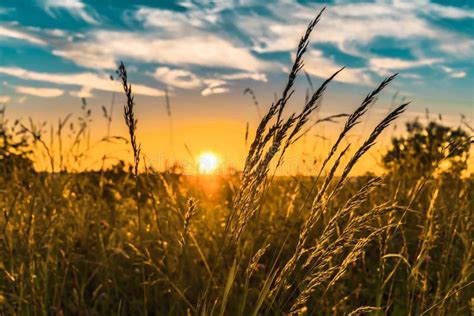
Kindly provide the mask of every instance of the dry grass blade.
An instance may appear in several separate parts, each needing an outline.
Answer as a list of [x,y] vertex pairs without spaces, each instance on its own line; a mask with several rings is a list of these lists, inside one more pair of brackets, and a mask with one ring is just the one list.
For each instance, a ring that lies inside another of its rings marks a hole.
[[298,140],[302,135],[298,135],[308,121],[311,113],[317,109],[320,104],[318,102],[329,84],[344,68],[344,67],[337,71],[327,79],[323,83],[307,102],[301,113],[297,116],[297,120],[294,126],[292,131],[287,138],[280,155],[277,165],[277,168],[281,163],[284,155],[289,146]]
[[[319,119],[318,119],[297,137],[291,142],[293,143],[297,142],[299,139],[308,133],[317,125],[324,122],[336,123],[337,122],[335,119],[349,116],[350,115],[345,113],[342,113],[338,114],[332,115]],[[328,138],[324,138],[322,139],[326,139]]]
[[354,310],[348,314],[346,315],[349,316],[355,316],[373,312],[376,311],[384,309],[381,307],[366,306],[362,306]]
[[246,88],[244,91],[244,95],[247,94],[249,94],[252,98],[253,103],[254,101],[254,105],[256,108],[259,119],[261,119],[262,118],[261,113],[260,106],[255,93],[251,88]]
[[[289,130],[293,127],[296,122],[300,122],[295,131],[291,133],[295,136],[307,120],[307,116],[314,109],[315,101],[320,97],[326,86],[338,72],[337,72],[316,92],[311,100],[300,115],[293,114],[285,121],[282,120],[281,115],[289,99],[293,93],[293,86],[296,78],[303,65],[303,56],[309,43],[309,38],[311,33],[318,22],[324,10],[324,7],[319,13],[315,19],[310,22],[305,33],[300,40],[297,50],[295,59],[281,98],[276,103],[272,104],[268,112],[262,119],[257,129],[255,138],[250,147],[243,170],[240,189],[233,203],[237,218],[232,231],[232,240],[239,240],[241,235],[249,220],[253,216],[269,170],[269,166],[274,157],[280,150],[284,141],[288,134]],[[277,121],[266,131],[268,125],[273,118]]]
[[[291,275],[297,266],[301,258],[307,253],[304,248],[311,231],[318,221],[323,212],[324,208],[321,204],[316,203],[311,209],[308,217],[305,221],[299,235],[297,244],[293,253],[292,257],[288,260],[283,268],[280,272],[270,295],[276,295],[280,290],[286,286],[286,281]],[[334,175],[342,158],[350,147],[349,144],[340,154],[336,160],[321,190],[321,196],[327,186]]]
[[123,63],[121,62],[117,71],[117,73],[121,79],[123,88],[126,96],[127,101],[124,107],[124,119],[129,131],[130,140],[133,152],[134,158],[134,174],[137,178],[138,174],[138,170],[140,159],[140,155],[141,147],[139,143],[137,143],[136,133],[137,125],[137,120],[135,117],[134,107],[135,107],[134,97],[132,93],[132,85],[128,82],[128,78],[126,69]]
[[188,199],[188,200],[186,213],[184,214],[183,221],[183,231],[181,234],[180,242],[182,249],[187,244],[187,240],[189,232],[190,223],[193,218],[197,213],[197,206],[196,201],[192,198]]
[[[138,171],[140,159],[141,146],[137,142],[136,134],[137,122],[134,111],[135,104],[132,92],[132,87],[131,83],[128,83],[128,78],[126,69],[122,61],[117,71],[117,73],[120,77],[127,101],[124,107],[124,114],[125,122],[128,128],[134,159],[134,168],[133,166],[135,182],[135,200],[137,209],[138,225],[140,240],[140,244],[143,249],[144,246],[144,241],[141,209],[139,197],[139,176]],[[143,260],[141,263],[142,285],[144,301],[143,307],[144,313],[146,316],[148,307],[147,304],[148,301],[147,296],[146,280],[145,271],[145,264]]]
[[374,145],[376,140],[381,133],[385,129],[404,112],[409,104],[409,102],[403,104],[399,106],[391,112],[377,125],[368,138],[355,154],[353,156],[347,165],[342,174],[333,192],[334,195],[341,187],[347,178],[347,177],[354,166],[361,157]]
[[[335,187],[324,202],[322,199],[325,192],[334,176],[336,170],[342,157],[348,149],[348,146],[344,149],[335,162],[328,175],[323,185],[313,201],[310,213],[304,224],[300,234],[298,242],[292,257],[288,261],[280,273],[271,292],[272,296],[276,295],[283,288],[288,289],[286,281],[296,268],[303,255],[306,254],[304,247],[313,228],[331,200],[340,189],[344,183],[350,171],[359,159],[372,147],[380,133],[404,111],[408,103],[401,105],[391,112],[377,126],[366,141],[356,152],[346,166],[340,178]],[[367,96],[362,103],[348,119],[344,128],[323,164],[324,167],[336,150],[340,142],[345,136],[346,133],[359,122],[359,118],[365,113],[369,104],[373,101],[375,97],[395,76],[391,76],[382,82],[379,87]],[[306,289],[300,296],[299,300],[293,306],[293,310],[299,307],[307,298],[314,288],[322,282],[324,278],[317,282],[307,281],[310,285]],[[364,242],[355,244],[353,250],[358,254],[367,243],[368,239]],[[305,266],[310,265],[311,261],[317,256],[314,252],[306,262]],[[345,270],[341,268],[333,281],[338,280]],[[356,225],[352,225],[355,231],[361,229]],[[335,249],[339,250],[347,246],[341,246]],[[356,218],[351,224],[358,223]],[[350,235],[354,233],[349,230],[347,233]],[[330,274],[325,274],[328,278]],[[313,276],[313,280],[318,279]],[[350,261],[348,256],[346,259]],[[331,234],[334,231],[330,230]],[[357,256],[352,257],[357,259]]]
[[299,43],[296,54],[295,61],[289,75],[288,82],[284,90],[281,98],[277,104],[279,104],[278,111],[277,121],[279,121],[287,101],[293,93],[292,88],[295,80],[298,73],[303,67],[303,62],[302,58],[309,44],[309,38],[314,28],[319,21],[323,12],[324,12],[325,8],[323,8],[319,13],[315,19],[310,22],[307,28],[305,33],[302,37]]
[[328,162],[332,157],[337,150],[340,143],[345,137],[351,129],[355,126],[360,123],[360,119],[366,112],[370,104],[372,104],[376,98],[379,93],[393,80],[394,80],[397,74],[395,74],[389,77],[388,77],[374,90],[369,94],[366,97],[361,104],[348,118],[343,129],[338,138],[332,147],[328,155],[322,164],[321,169],[323,170]]
[[270,246],[270,243],[266,243],[265,245],[258,250],[252,258],[247,268],[245,273],[247,278],[250,279],[255,271],[257,271],[259,262],[261,258],[265,253]]

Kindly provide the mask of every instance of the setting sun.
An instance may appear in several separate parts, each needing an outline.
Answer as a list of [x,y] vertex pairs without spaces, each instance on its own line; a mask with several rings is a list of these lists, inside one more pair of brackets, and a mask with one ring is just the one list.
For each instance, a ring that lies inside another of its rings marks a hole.
[[198,170],[200,174],[211,174],[215,173],[219,165],[219,159],[217,155],[215,153],[211,152],[203,152],[205,153],[201,153],[198,157]]

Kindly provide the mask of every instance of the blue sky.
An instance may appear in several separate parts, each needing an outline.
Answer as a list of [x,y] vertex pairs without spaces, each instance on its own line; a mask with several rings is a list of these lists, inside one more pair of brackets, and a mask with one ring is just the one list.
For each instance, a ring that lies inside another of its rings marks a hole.
[[215,95],[241,96],[245,86],[254,86],[270,95],[283,84],[296,45],[307,24],[324,5],[327,9],[312,37],[312,43],[305,60],[305,70],[316,82],[327,77],[342,65],[347,67],[337,79],[336,91],[360,91],[365,94],[384,77],[397,71],[401,74],[392,89],[416,101],[418,110],[432,106],[434,112],[453,114],[460,112],[472,117],[473,87],[474,9],[473,1],[386,1],[366,2],[335,1],[331,2],[278,0],[274,1],[240,0],[204,1],[178,1],[2,0],[0,7],[0,103],[14,104],[64,104],[78,97],[96,98],[121,88],[109,79],[120,59],[127,63],[135,84],[135,93],[150,98],[162,98],[166,86],[173,95],[199,98],[199,103],[213,104]]
[[[0,5],[0,104],[7,104],[7,116],[12,119],[55,122],[70,113],[80,115],[81,97],[86,98],[93,114],[92,136],[103,137],[107,122],[102,116],[101,105],[109,105],[114,91],[121,91],[120,83],[110,80],[120,60],[127,65],[137,103],[138,131],[144,153],[151,155],[155,166],[170,159],[188,159],[184,144],[194,152],[213,150],[233,161],[245,157],[244,131],[248,121],[253,131],[259,118],[252,101],[243,91],[250,86],[255,91],[263,111],[274,99],[285,83],[296,46],[308,23],[323,6],[327,8],[312,36],[304,68],[316,86],[342,66],[347,66],[326,91],[320,115],[349,112],[385,77],[395,72],[400,74],[367,115],[368,119],[355,131],[357,142],[361,141],[374,123],[387,113],[395,94],[399,103],[403,97],[413,101],[403,120],[424,117],[426,108],[437,118],[441,112],[444,124],[458,125],[461,112],[471,124],[474,119],[473,99],[474,5],[472,1],[339,1],[330,2],[277,0],[273,1],[247,0],[194,1],[186,0],[167,1],[71,0],[1,0]],[[329,138],[339,130],[335,125],[323,125],[317,129],[314,140],[303,141],[300,148],[295,148],[295,162],[306,154],[312,156],[324,153],[326,142],[319,144],[321,135]],[[309,85],[302,75],[297,82],[297,90],[288,109],[294,111],[301,107]],[[112,134],[127,135],[121,111],[115,109]],[[172,102],[173,124],[171,130],[166,112],[164,90],[169,90]],[[114,150],[100,146],[97,158],[108,150],[128,158],[127,148]],[[392,135],[401,131],[394,127],[380,142],[387,143]],[[374,157],[367,165],[371,171],[378,158]]]

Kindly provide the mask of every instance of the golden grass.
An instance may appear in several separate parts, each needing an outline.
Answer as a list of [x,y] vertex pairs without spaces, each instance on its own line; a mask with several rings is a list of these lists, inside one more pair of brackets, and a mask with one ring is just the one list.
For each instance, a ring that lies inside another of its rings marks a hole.
[[[469,314],[472,308],[473,210],[473,178],[437,176],[437,171],[443,161],[454,156],[461,143],[454,140],[426,172],[391,170],[384,177],[350,177],[351,171],[370,149],[384,130],[403,113],[408,103],[403,103],[387,114],[345,164],[343,157],[348,154],[347,135],[360,122],[377,96],[396,76],[390,76],[371,92],[350,115],[342,114],[327,119],[346,118],[343,129],[313,177],[276,177],[271,165],[280,166],[287,150],[311,128],[309,116],[321,107],[320,98],[339,70],[309,95],[300,113],[286,114],[285,108],[293,93],[294,82],[303,67],[303,58],[312,32],[321,17],[322,11],[309,25],[297,48],[296,57],[283,92],[262,116],[241,173],[201,179],[214,182],[219,189],[212,197],[192,179],[169,172],[158,173],[148,167],[140,152],[132,89],[123,63],[118,70],[127,101],[123,111],[134,162],[127,173],[124,165],[83,173],[56,172],[53,156],[46,142],[34,127],[21,126],[22,141],[16,144],[2,118],[2,137],[0,193],[0,313],[8,315],[52,314],[57,315],[259,315],[304,314],[326,315],[341,314],[356,315],[365,313],[398,315],[419,314]],[[35,172],[22,152],[28,135],[46,150],[51,160],[51,172]],[[85,118],[76,138],[76,148],[68,153],[73,161],[80,162],[82,144],[87,144],[87,109],[84,101]],[[256,107],[261,110],[253,92],[249,89]],[[60,122],[59,138],[66,121]],[[140,162],[146,172],[139,173]]]

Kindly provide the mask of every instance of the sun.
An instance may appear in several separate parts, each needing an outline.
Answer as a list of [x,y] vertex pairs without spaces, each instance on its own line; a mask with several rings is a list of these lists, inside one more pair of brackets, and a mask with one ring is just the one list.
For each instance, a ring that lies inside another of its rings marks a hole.
[[215,153],[211,152],[202,152],[198,157],[198,170],[200,174],[211,174],[216,173],[217,170],[219,166],[219,159],[217,155]]

